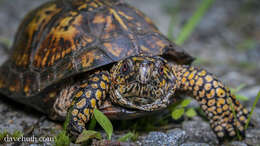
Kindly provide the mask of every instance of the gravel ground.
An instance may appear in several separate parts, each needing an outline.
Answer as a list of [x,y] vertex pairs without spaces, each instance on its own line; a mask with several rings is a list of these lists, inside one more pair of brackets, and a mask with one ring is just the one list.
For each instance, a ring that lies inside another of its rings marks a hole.
[[[228,86],[235,88],[242,84],[247,86],[237,93],[249,97],[248,101],[242,102],[250,109],[257,93],[260,89],[260,77],[258,74],[260,70],[260,8],[260,2],[257,0],[245,1],[247,0],[217,0],[212,7],[203,18],[200,23],[191,36],[182,46],[191,54],[197,58],[195,64],[204,68],[213,73],[222,80]],[[2,96],[0,98],[0,132],[5,130],[12,132],[15,130],[19,130],[29,135],[34,135],[37,137],[48,137],[56,135],[62,128],[62,124],[48,120],[41,114],[30,108],[14,102]],[[208,123],[204,121],[199,117],[196,117],[191,120],[185,120],[179,129],[171,129],[165,132],[155,131],[141,135],[133,145],[173,145],[172,143],[183,146],[199,146],[218,145],[217,139],[211,130]],[[171,16],[172,9],[179,3],[179,9],[176,13],[177,18],[173,35],[176,37],[180,29],[198,6],[200,0],[195,1],[183,0],[181,4],[176,0],[133,0],[129,1],[130,4],[140,9],[150,17],[164,34],[167,34]],[[47,0],[0,0],[0,41],[12,42],[19,23],[25,14],[31,9],[46,1]],[[260,101],[253,116],[253,120],[256,128],[250,128],[247,132],[247,136],[242,142],[234,141],[222,145],[260,145]],[[6,54],[0,49],[0,65],[7,58]],[[51,146],[52,142],[43,144]],[[119,137],[121,134],[115,134],[114,137]],[[18,144],[26,145],[29,143],[19,143]],[[129,143],[124,143],[127,145],[132,145]]]

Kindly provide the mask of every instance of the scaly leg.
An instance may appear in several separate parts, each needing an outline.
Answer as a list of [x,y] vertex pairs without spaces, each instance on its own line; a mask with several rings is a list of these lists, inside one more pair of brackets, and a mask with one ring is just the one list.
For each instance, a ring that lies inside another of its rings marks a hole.
[[[245,125],[247,121],[247,117],[248,113],[247,109],[243,107],[235,97],[235,96],[231,94],[229,89],[226,87],[217,79],[210,73],[205,70],[187,66],[173,65],[173,71],[177,77],[179,90],[186,92],[193,96],[199,103],[201,107],[206,114],[210,122],[212,128],[220,140],[227,136],[233,137],[236,136],[236,131],[237,129],[243,136],[245,131]],[[235,113],[236,118],[235,119],[233,112],[233,108]]]
[[73,101],[69,109],[68,115],[69,117],[68,132],[73,139],[77,137],[85,128],[85,124],[92,118],[94,109],[99,107],[102,103],[102,102],[105,98],[107,92],[108,92],[110,81],[108,72],[104,71],[100,71],[102,72],[97,72],[93,74],[88,78],[81,83],[79,87],[73,94]]

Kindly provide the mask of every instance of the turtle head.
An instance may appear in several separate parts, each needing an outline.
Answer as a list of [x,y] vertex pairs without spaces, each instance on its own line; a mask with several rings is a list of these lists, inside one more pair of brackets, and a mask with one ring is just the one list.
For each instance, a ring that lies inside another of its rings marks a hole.
[[133,109],[138,109],[144,111],[150,111],[159,110],[166,107],[170,102],[169,98],[173,96],[176,86],[176,78],[173,73],[170,66],[165,59],[157,56],[156,57],[140,56],[134,56],[120,61],[112,67],[111,72],[111,87],[110,94],[113,102],[125,107]]

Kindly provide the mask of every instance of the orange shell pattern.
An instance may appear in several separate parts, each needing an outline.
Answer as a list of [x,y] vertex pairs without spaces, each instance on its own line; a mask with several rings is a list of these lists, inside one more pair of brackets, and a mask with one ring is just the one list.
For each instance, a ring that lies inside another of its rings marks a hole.
[[121,1],[113,0],[71,0],[69,1],[52,1],[44,4],[38,8],[30,12],[25,18],[19,27],[15,39],[10,57],[0,69],[0,91],[10,97],[30,97],[40,93],[43,89],[63,79],[78,73],[85,72],[107,64],[112,63],[127,57],[139,54],[154,55],[162,55],[172,44],[166,37],[162,35],[154,25],[151,20],[138,10]]

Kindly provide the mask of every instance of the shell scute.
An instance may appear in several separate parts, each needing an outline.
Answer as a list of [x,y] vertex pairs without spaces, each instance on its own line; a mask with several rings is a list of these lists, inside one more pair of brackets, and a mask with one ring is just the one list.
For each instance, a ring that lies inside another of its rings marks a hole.
[[[46,94],[48,89],[53,85],[57,85],[65,79],[75,75],[95,69],[118,61],[124,58],[140,54],[144,54],[152,56],[163,55],[168,52],[172,52],[175,60],[180,60],[184,64],[188,64],[192,61],[192,57],[181,49],[177,47],[164,36],[160,33],[151,20],[140,11],[132,7],[120,0],[74,0],[64,1],[57,0],[46,3],[32,11],[27,15],[19,27],[12,48],[11,56],[4,65],[0,67],[0,91],[6,95],[14,99],[27,97],[26,99],[32,98],[37,95]],[[36,99],[30,103],[38,103]],[[45,99],[46,96],[39,96]]]

